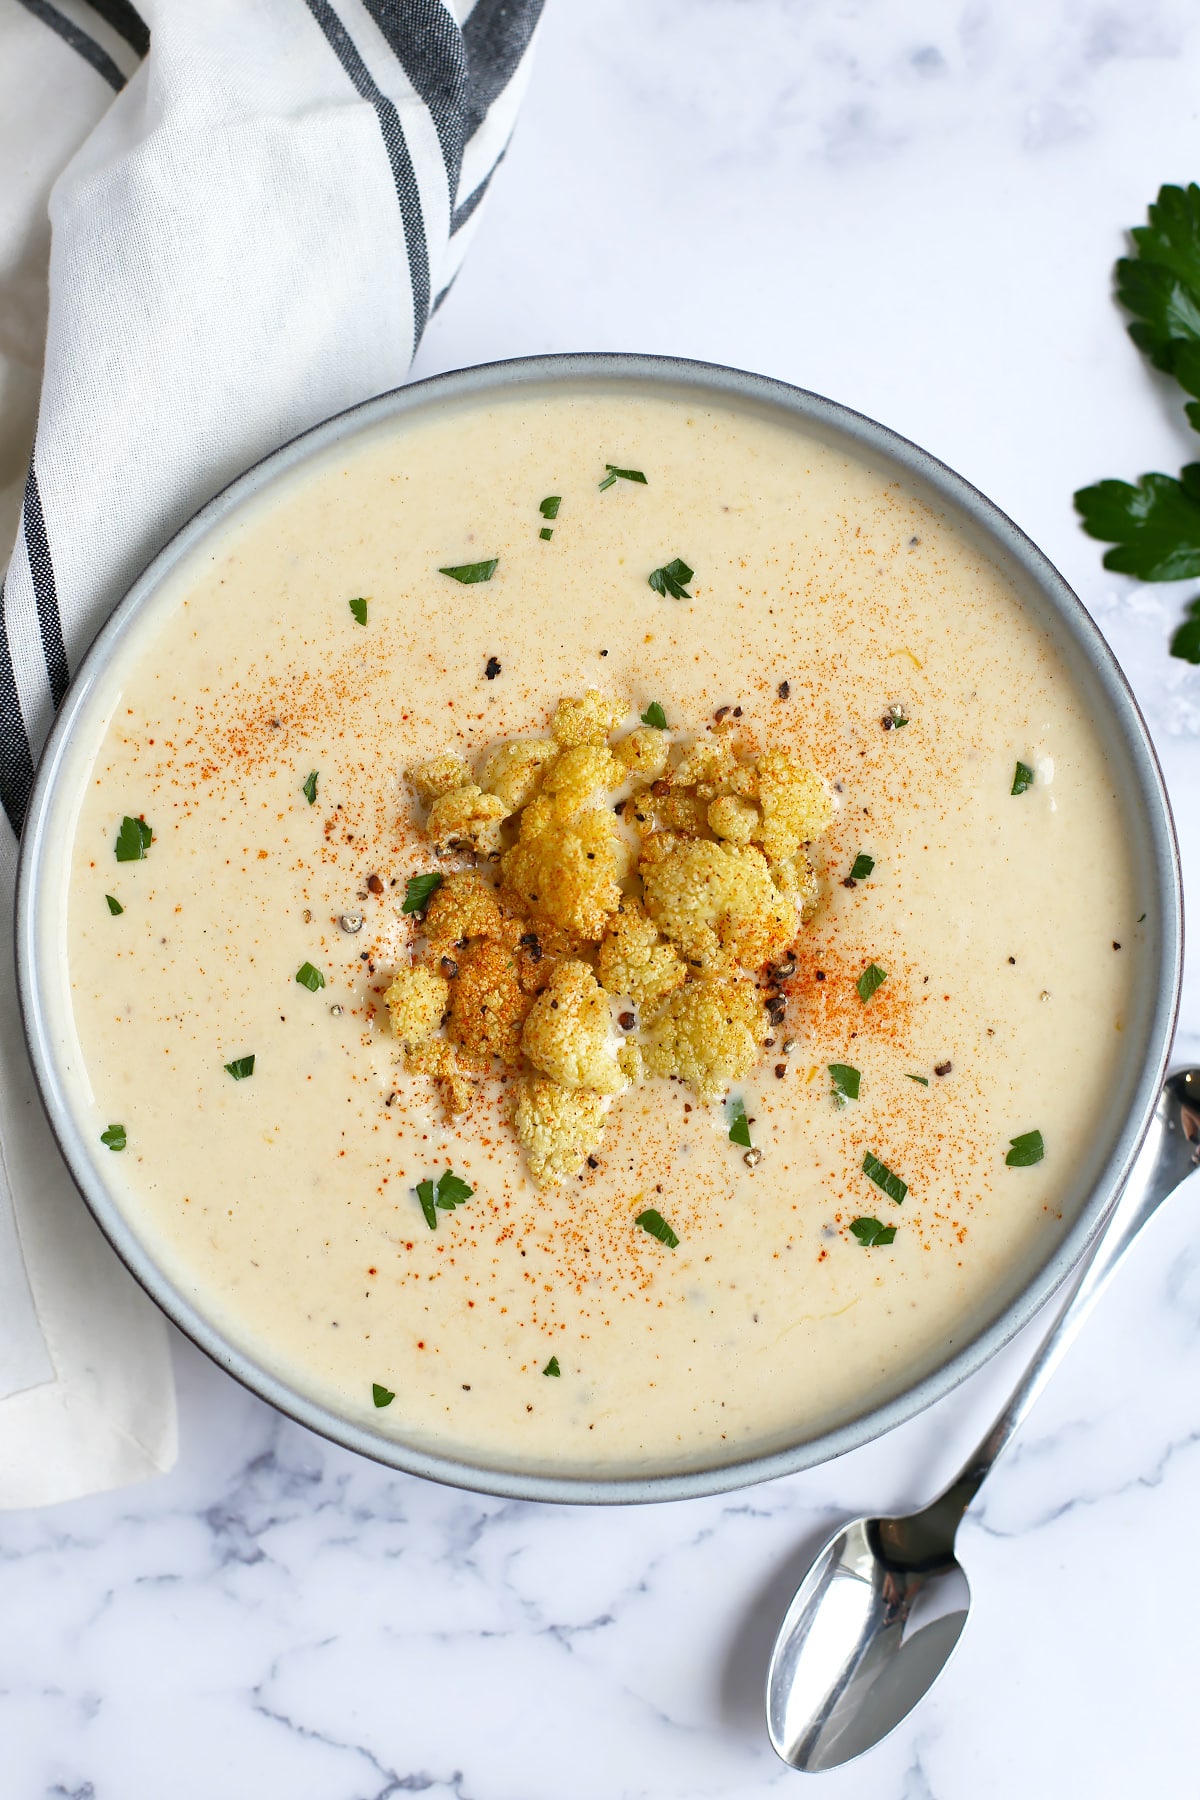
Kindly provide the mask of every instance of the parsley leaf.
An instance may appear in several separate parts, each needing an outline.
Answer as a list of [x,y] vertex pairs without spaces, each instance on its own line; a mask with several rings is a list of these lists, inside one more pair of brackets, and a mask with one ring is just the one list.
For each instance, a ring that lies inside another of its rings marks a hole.
[[362,626],[366,626],[367,618],[368,600],[364,597],[350,599],[348,603],[350,612],[356,621]]
[[432,1229],[437,1230],[437,1219],[434,1184],[431,1179],[425,1179],[417,1184],[416,1191],[427,1225]]
[[685,584],[693,579],[694,571],[677,556],[669,563],[652,571],[648,578],[649,585],[659,594],[679,599],[692,599],[691,595],[687,592]]
[[383,1408],[391,1404],[395,1397],[395,1393],[378,1383],[372,1383],[372,1398],[376,1408]]
[[1151,582],[1200,576],[1200,462],[1185,466],[1178,480],[1158,472],[1143,475],[1136,486],[1117,480],[1106,480],[1078,491],[1073,498],[1086,533],[1117,546],[1103,555],[1104,567]]
[[552,540],[553,535],[553,530],[549,527],[542,527],[539,531],[539,539],[546,541]]
[[751,1148],[750,1130],[743,1101],[739,1096],[730,1101],[729,1110],[730,1125],[728,1135],[730,1142],[746,1148]]
[[305,961],[301,966],[296,975],[296,981],[310,991],[314,993],[325,987],[326,983],[324,975],[309,962]]
[[850,872],[850,878],[855,881],[867,879],[873,872],[875,865],[875,860],[869,855],[865,853],[859,853],[856,857]]
[[409,914],[423,911],[428,905],[432,897],[444,882],[444,876],[438,870],[409,877],[406,883],[405,897],[401,909],[402,913]]
[[152,828],[143,820],[126,815],[122,820],[115,846],[115,857],[118,862],[128,862],[144,859],[153,840]]
[[642,723],[659,730],[667,730],[667,721],[664,709],[661,704],[656,701],[650,703],[645,711],[640,715]]
[[867,1003],[887,979],[887,973],[873,962],[862,973],[855,984],[862,1003]]
[[448,1167],[438,1182],[436,1192],[436,1204],[441,1209],[451,1211],[471,1197],[475,1190],[462,1179],[456,1176]]
[[1129,329],[1131,338],[1159,370],[1173,374],[1181,346],[1200,340],[1200,189],[1193,183],[1187,190],[1167,184],[1161,188],[1156,202],[1148,208],[1149,224],[1132,230],[1137,256],[1118,260],[1116,268],[1118,300],[1136,317]]
[[255,1065],[255,1055],[252,1053],[224,1065],[225,1070],[235,1080],[239,1081],[249,1077],[253,1074]]
[[561,496],[554,495],[545,497],[539,504],[539,511],[546,520],[556,520],[561,503]]
[[1005,1157],[1006,1167],[1023,1167],[1032,1166],[1042,1161],[1045,1153],[1043,1137],[1039,1129],[1019,1135],[1010,1140],[1010,1148]]
[[915,1074],[906,1074],[905,1078],[922,1086],[928,1088],[930,1084],[928,1078]]
[[462,565],[440,567],[438,571],[463,584],[469,585],[490,581],[498,565],[499,557]]
[[556,1355],[552,1355],[548,1362],[542,1370],[543,1376],[554,1377],[561,1377],[561,1369]]
[[868,1151],[863,1158],[862,1171],[897,1204],[901,1204],[907,1195],[908,1187],[904,1181],[887,1168],[885,1164]]
[[864,1216],[851,1221],[849,1228],[852,1233],[864,1247],[882,1246],[891,1244],[895,1237],[897,1228],[893,1226],[884,1226],[877,1218]]
[[860,1091],[860,1072],[852,1066],[839,1064],[827,1065],[832,1081],[833,1095],[838,1105],[844,1104],[847,1099],[858,1100]]
[[646,1209],[636,1217],[635,1223],[657,1240],[672,1249],[678,1246],[680,1240],[669,1224],[656,1209]]
[[318,771],[313,770],[303,784],[302,790],[310,806],[314,805],[317,797]]
[[100,1141],[113,1152],[125,1151],[127,1142],[126,1129],[122,1123],[115,1123],[109,1125],[105,1131],[100,1134]]
[[1022,794],[1028,790],[1034,783],[1034,772],[1029,766],[1018,760],[1015,766],[1015,771],[1010,793],[1014,796]]
[[118,916],[122,914],[124,910],[123,905],[112,895],[106,894],[105,898],[109,911],[112,916]]
[[605,477],[599,484],[600,491],[604,491],[613,485],[619,479],[644,485],[648,485],[646,475],[639,470],[621,468],[606,462],[605,467],[607,472]]
[[1194,664],[1200,664],[1200,596],[1187,603],[1185,620],[1173,634],[1170,645],[1170,655]]

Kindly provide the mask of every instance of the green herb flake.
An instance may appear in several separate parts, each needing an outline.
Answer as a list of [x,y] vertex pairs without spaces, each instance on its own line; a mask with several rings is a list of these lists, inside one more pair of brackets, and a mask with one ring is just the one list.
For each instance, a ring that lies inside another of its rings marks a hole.
[[434,1182],[430,1179],[425,1179],[417,1184],[416,1190],[425,1220],[430,1229],[437,1229],[437,1218]]
[[868,1003],[887,979],[887,973],[872,961],[857,980],[856,986],[860,999],[864,1004]]
[[681,559],[677,557],[670,562],[652,571],[647,580],[652,589],[661,595],[679,599],[691,599],[685,584],[693,579],[694,571]]
[[1200,596],[1190,601],[1185,610],[1185,621],[1175,630],[1170,642],[1170,655],[1193,664],[1200,664]]
[[439,870],[408,877],[406,884],[405,895],[401,910],[405,915],[424,911],[432,897],[443,884],[444,876]]
[[928,1078],[915,1074],[906,1074],[905,1078],[922,1086],[928,1088],[930,1084]]
[[120,1152],[125,1150],[127,1143],[126,1127],[120,1123],[114,1123],[109,1125],[107,1129],[100,1134],[100,1140],[110,1151]]
[[253,1053],[223,1065],[224,1069],[236,1082],[250,1077],[253,1073],[255,1066],[255,1056]]
[[561,1369],[556,1355],[552,1355],[542,1371],[543,1376],[552,1377],[561,1377]]
[[324,975],[309,962],[305,961],[297,972],[295,978],[298,983],[314,993],[325,987],[326,983]]
[[673,1249],[677,1247],[680,1240],[670,1225],[656,1209],[646,1209],[636,1217],[635,1223],[650,1235],[669,1248]]
[[892,1200],[897,1204],[901,1204],[907,1195],[908,1185],[870,1152],[866,1152],[861,1170]]
[[441,1210],[453,1211],[456,1207],[472,1197],[475,1190],[448,1167],[438,1182],[436,1192],[436,1204]]
[[1034,784],[1035,778],[1033,770],[1023,762],[1018,760],[1015,766],[1015,771],[1010,792],[1013,796],[1023,794]]
[[303,792],[310,806],[314,805],[317,799],[318,771],[314,770],[309,774],[302,787]]
[[384,1408],[391,1404],[395,1397],[395,1393],[378,1383],[372,1383],[372,1399],[376,1408]]
[[153,840],[152,828],[142,819],[125,815],[122,820],[115,846],[115,858],[120,863],[141,860],[145,858]]
[[112,916],[118,916],[122,914],[124,910],[123,905],[112,895],[106,894],[105,898],[109,911]]
[[659,730],[667,730],[667,721],[664,709],[659,702],[655,701],[649,704],[645,712],[640,715],[643,724]]
[[902,707],[896,704],[892,704],[889,709],[888,722],[889,729],[899,729],[905,727],[909,722],[908,718],[904,715]]
[[552,539],[553,535],[553,530],[549,527],[544,527],[539,530],[539,538],[544,541],[548,541]]
[[896,1226],[884,1226],[877,1218],[864,1216],[853,1220],[848,1227],[851,1232],[864,1247],[886,1246],[892,1243],[896,1234]]
[[545,497],[539,504],[539,511],[546,520],[553,520],[557,518],[561,502],[561,496],[553,495]]
[[1010,1140],[1010,1147],[1005,1157],[1006,1167],[1026,1167],[1035,1165],[1043,1160],[1045,1152],[1044,1141],[1040,1130],[1034,1130],[1027,1133],[1019,1135]]
[[743,1100],[738,1096],[730,1102],[729,1109],[730,1125],[728,1135],[730,1142],[745,1148],[751,1148],[750,1131]]
[[860,1071],[849,1065],[835,1064],[827,1066],[831,1077],[834,1098],[839,1106],[844,1104],[847,1099],[858,1100],[860,1091]]
[[850,874],[850,879],[858,881],[867,879],[872,873],[875,867],[875,859],[865,853],[859,853],[855,859]]
[[614,485],[618,479],[648,486],[646,475],[639,470],[621,468],[606,462],[606,475],[599,485],[600,491],[604,491]]
[[498,565],[499,557],[468,564],[440,567],[439,572],[465,585],[470,585],[490,581]]
[[348,600],[349,609],[354,619],[362,626],[367,626],[368,600],[364,596]]

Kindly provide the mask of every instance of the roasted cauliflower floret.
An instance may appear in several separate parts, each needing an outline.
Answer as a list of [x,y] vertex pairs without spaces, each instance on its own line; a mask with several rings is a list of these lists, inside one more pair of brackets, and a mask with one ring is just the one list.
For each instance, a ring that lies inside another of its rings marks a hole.
[[516,957],[505,945],[488,940],[469,943],[456,958],[458,971],[450,986],[449,1033],[470,1058],[496,1057],[511,1067],[519,1064],[521,1030],[533,999],[520,987]]
[[756,966],[781,954],[794,939],[798,926],[795,903],[774,886],[766,860],[757,849],[709,841],[692,842],[650,865],[642,864],[646,913],[687,960],[707,968]]
[[608,1102],[592,1089],[569,1089],[542,1075],[524,1077],[518,1085],[514,1118],[517,1134],[535,1181],[545,1186],[575,1174],[601,1141]]
[[769,751],[759,757],[757,763],[760,821],[752,840],[759,844],[770,861],[775,862],[792,855],[805,844],[821,836],[830,822],[833,812],[832,800],[822,780],[793,752]]
[[560,816],[567,817],[580,810],[596,794],[620,786],[626,776],[626,771],[605,745],[581,745],[562,752],[555,764],[545,775],[542,786],[543,793],[554,798]]
[[673,946],[663,941],[657,929],[634,899],[626,898],[609,922],[600,945],[598,964],[599,978],[605,989],[614,996],[628,995],[641,1010],[648,1011],[686,980],[687,970]]
[[707,811],[707,821],[710,828],[717,837],[736,845],[749,843],[760,821],[758,810],[754,805],[733,795],[727,795],[714,800],[709,805]]
[[532,995],[541,992],[548,984],[556,968],[565,958],[577,959],[583,944],[576,935],[544,918],[526,918],[514,922],[516,953],[519,979],[524,990]]
[[819,882],[805,852],[800,850],[795,856],[769,865],[772,879],[780,892],[791,896],[800,906],[802,921],[807,922],[815,913],[820,895]]
[[425,912],[423,929],[432,949],[439,954],[450,945],[471,937],[498,937],[505,922],[495,887],[477,870],[467,869],[449,873],[434,894]]
[[625,714],[625,706],[606,697],[593,688],[581,698],[562,698],[553,717],[551,729],[555,742],[564,749],[586,744],[602,745]]
[[482,789],[502,800],[510,814],[524,806],[538,790],[546,765],[557,756],[559,748],[553,741],[537,739],[519,739],[498,745],[487,754],[479,772],[479,784]]
[[435,799],[429,811],[427,829],[439,856],[456,850],[471,849],[482,855],[493,855],[501,849],[500,826],[507,813],[504,802],[494,795],[486,794],[475,784],[469,782]]
[[466,1110],[475,1094],[479,1077],[487,1073],[489,1065],[484,1061],[469,1063],[445,1038],[433,1038],[409,1049],[405,1057],[405,1066],[408,1072],[433,1078],[448,1117],[452,1118]]
[[665,1077],[676,1076],[690,1085],[702,1102],[718,1100],[732,1082],[746,1075],[756,1063],[768,1029],[766,1013],[752,983],[728,977],[696,979],[673,993],[646,1033],[642,1052],[647,1074]]
[[682,787],[704,785],[712,790],[706,797],[711,799],[731,777],[738,766],[731,746],[724,737],[707,737],[696,740],[684,753],[673,774],[674,785]]
[[522,1049],[535,1067],[569,1089],[587,1087],[604,1094],[616,1094],[627,1085],[610,1046],[611,1022],[607,997],[588,964],[577,960],[559,963],[528,1014],[522,1036]]
[[419,800],[427,807],[440,797],[470,782],[472,778],[470,768],[457,753],[447,752],[414,767],[410,772]]
[[612,753],[630,775],[645,781],[652,781],[664,775],[669,757],[669,743],[666,732],[657,728],[642,726],[631,732],[613,746]]
[[449,989],[447,981],[420,965],[399,969],[382,997],[389,1010],[392,1033],[399,1041],[410,1046],[424,1043],[438,1028],[448,1007]]
[[504,880],[525,907],[584,938],[599,939],[608,915],[616,910],[621,898],[619,880],[626,859],[614,816],[606,809],[586,809],[566,823],[556,818],[553,801],[539,796],[522,814],[519,842],[505,854],[502,864]]

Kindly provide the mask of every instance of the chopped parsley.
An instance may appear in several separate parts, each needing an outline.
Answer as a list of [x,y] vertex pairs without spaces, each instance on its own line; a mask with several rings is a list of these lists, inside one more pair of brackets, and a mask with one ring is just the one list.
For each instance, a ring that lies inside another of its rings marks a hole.
[[1010,1139],[1010,1147],[1005,1157],[1005,1164],[1010,1167],[1027,1167],[1042,1162],[1045,1152],[1044,1141],[1040,1130],[1034,1130]]
[[903,712],[903,708],[898,704],[893,703],[883,721],[885,729],[899,729],[905,727],[909,721]]
[[366,597],[359,597],[348,600],[349,609],[354,619],[362,626],[367,626],[367,618],[368,602]]
[[922,1086],[928,1088],[930,1084],[928,1078],[915,1074],[906,1074],[905,1078]]
[[561,503],[561,496],[554,495],[545,497],[539,504],[539,511],[546,520],[556,520]]
[[677,1248],[680,1240],[670,1225],[656,1209],[646,1209],[636,1217],[635,1223],[650,1235],[671,1249]]
[[751,1148],[750,1132],[743,1099],[736,1097],[730,1102],[729,1109],[730,1125],[728,1135],[730,1142],[745,1148]]
[[314,993],[325,987],[326,983],[324,975],[309,962],[305,961],[297,972],[295,978],[298,983]]
[[691,599],[685,584],[693,579],[694,571],[681,559],[677,557],[670,562],[652,571],[647,579],[649,584],[658,594],[678,599]]
[[867,879],[873,872],[875,865],[875,859],[866,853],[859,853],[855,859],[850,874],[850,878],[855,881]]
[[887,973],[876,964],[872,962],[862,973],[855,984],[861,1001],[867,1004],[887,979]]
[[422,911],[427,907],[432,897],[444,882],[444,876],[438,870],[409,877],[406,883],[405,895],[401,910],[405,915]]
[[556,1355],[552,1355],[548,1362],[542,1370],[542,1375],[550,1377],[561,1377],[561,1369]]
[[253,1074],[255,1066],[255,1055],[252,1053],[224,1065],[225,1070],[236,1082],[249,1077]]
[[106,1130],[100,1134],[100,1140],[110,1151],[117,1152],[124,1151],[127,1144],[126,1128],[120,1123],[112,1123]]
[[892,1200],[897,1204],[901,1204],[907,1195],[908,1187],[906,1183],[870,1152],[866,1152],[862,1166],[863,1172]]
[[391,1404],[395,1397],[395,1393],[378,1383],[372,1383],[372,1398],[376,1408],[383,1408]]
[[490,581],[498,565],[499,557],[468,564],[440,567],[439,572],[465,585],[475,584]]
[[448,1168],[435,1184],[432,1179],[425,1179],[417,1184],[417,1194],[426,1222],[431,1229],[437,1229],[437,1210],[452,1211],[472,1196],[475,1190]]
[[314,770],[309,774],[302,787],[303,792],[310,806],[314,805],[317,797],[318,771]]
[[123,905],[112,895],[106,894],[105,898],[109,911],[112,916],[118,916],[122,914],[124,910]]
[[1018,760],[1015,766],[1015,771],[1010,792],[1013,796],[1023,794],[1033,785],[1035,779],[1033,770],[1023,762]]
[[885,1226],[876,1218],[863,1216],[850,1222],[849,1230],[864,1247],[884,1246],[892,1243],[896,1234],[896,1226]]
[[544,541],[548,541],[552,539],[553,535],[553,529],[548,527],[542,527],[539,531],[539,538]]
[[659,702],[655,701],[650,703],[645,711],[640,715],[642,723],[659,730],[667,730],[667,721],[664,709]]
[[125,815],[122,820],[115,846],[115,857],[118,862],[130,862],[144,859],[151,845],[153,838],[152,828],[142,819]]
[[832,1080],[833,1097],[839,1106],[843,1105],[847,1099],[858,1100],[860,1091],[860,1071],[849,1065],[835,1064],[827,1066]]
[[646,475],[639,470],[620,468],[609,463],[605,463],[606,475],[599,485],[600,491],[604,491],[612,486],[619,479],[648,486]]

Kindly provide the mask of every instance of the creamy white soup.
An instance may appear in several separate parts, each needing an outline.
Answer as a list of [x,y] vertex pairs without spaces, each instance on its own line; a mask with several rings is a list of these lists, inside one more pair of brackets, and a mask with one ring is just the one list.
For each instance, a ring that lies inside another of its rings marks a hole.
[[[79,753],[69,909],[70,984],[83,1110],[121,1207],[178,1289],[241,1350],[306,1395],[404,1441],[485,1464],[607,1474],[677,1470],[788,1444],[865,1411],[959,1349],[1055,1241],[1121,1048],[1145,905],[1126,854],[1113,781],[1085,706],[1057,650],[981,550],[889,472],[777,422],[705,404],[618,391],[515,396],[379,430],[276,483],[180,566],[117,660],[105,716]],[[680,1079],[649,1078],[610,1097],[600,1147],[566,1179],[535,1181],[512,1122],[521,1069],[495,1064],[452,1119],[429,1077],[408,1071],[382,996],[422,948],[422,913],[403,910],[411,876],[470,866],[469,853],[436,859],[407,771],[449,751],[473,768],[497,741],[545,736],[559,700],[594,690],[612,705],[614,743],[660,706],[672,759],[719,731],[803,759],[833,800],[832,823],[811,845],[817,905],[772,976],[770,1020],[756,1065],[708,1102]],[[450,1170],[469,1197],[430,1216],[418,1190]],[[442,574],[495,562],[486,580]]]

